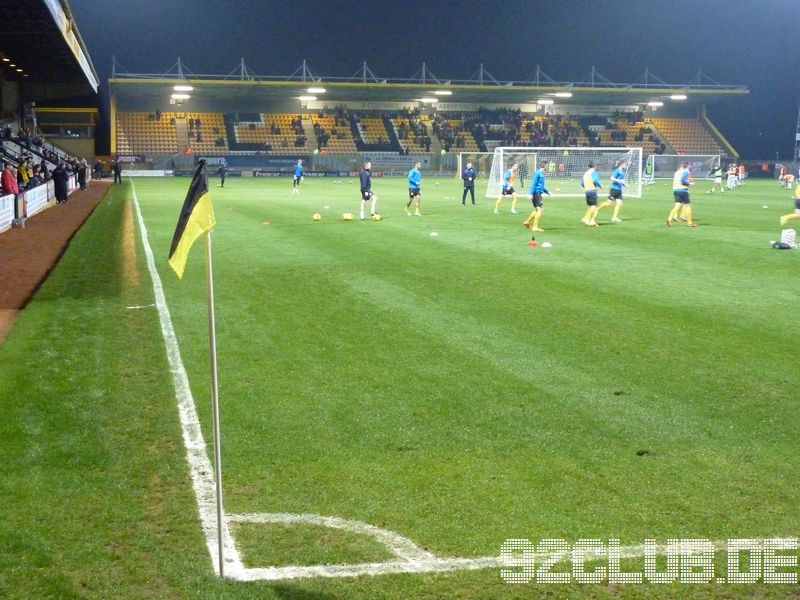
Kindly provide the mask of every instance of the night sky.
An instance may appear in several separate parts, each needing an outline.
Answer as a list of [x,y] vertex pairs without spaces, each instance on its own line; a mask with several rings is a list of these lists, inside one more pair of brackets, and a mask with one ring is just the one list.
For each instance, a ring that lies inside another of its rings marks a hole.
[[561,0],[428,2],[417,0],[398,2],[307,1],[113,0],[68,0],[101,81],[110,75],[112,54],[131,72],[166,72],[180,56],[194,73],[229,73],[242,59],[259,75],[289,75],[306,59],[315,75],[350,77],[365,59],[378,77],[411,77],[425,60],[430,70],[442,79],[467,79],[475,75],[481,62],[497,80],[530,80],[537,64],[556,81],[579,81],[594,67],[612,82],[633,82],[648,68],[668,83],[688,83],[700,69],[721,83],[747,85],[751,95],[708,107],[712,119],[745,158],[789,158],[792,154],[800,97],[800,2],[796,0]]

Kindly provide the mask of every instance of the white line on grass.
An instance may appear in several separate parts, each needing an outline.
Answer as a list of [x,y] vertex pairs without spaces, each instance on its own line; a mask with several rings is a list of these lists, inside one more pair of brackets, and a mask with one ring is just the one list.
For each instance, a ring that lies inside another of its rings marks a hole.
[[[425,573],[498,568],[510,565],[500,556],[468,558],[442,558],[422,549],[410,540],[396,533],[359,521],[309,514],[277,513],[256,513],[224,516],[223,535],[226,576],[239,581],[275,580],[322,577],[348,577],[403,573]],[[277,523],[284,524],[301,523],[346,530],[373,537],[385,545],[398,559],[380,562],[352,564],[291,566],[245,569],[227,523]],[[131,180],[134,204],[154,293],[174,386],[193,487],[197,500],[201,523],[214,570],[218,573],[218,548],[214,477],[187,376],[165,298],[162,283],[156,267],[133,181]],[[633,558],[642,556],[642,546],[620,547],[620,558]],[[568,558],[559,553],[538,556]],[[665,549],[658,547],[658,553],[663,554]]]
[[[151,277],[162,333],[166,347],[168,362],[171,369],[182,429],[193,486],[197,500],[202,529],[206,537],[207,544],[215,571],[218,573],[217,557],[218,550],[215,485],[212,467],[208,457],[195,405],[164,294],[161,280],[156,268],[153,253],[149,243],[147,231],[140,208],[134,183],[131,178],[133,199],[149,272]],[[225,571],[234,575],[244,567],[227,525],[223,524],[223,546],[226,564]]]

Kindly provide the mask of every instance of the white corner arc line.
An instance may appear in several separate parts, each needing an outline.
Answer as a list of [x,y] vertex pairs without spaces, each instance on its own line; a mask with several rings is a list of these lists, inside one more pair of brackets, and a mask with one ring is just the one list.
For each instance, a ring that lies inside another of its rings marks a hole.
[[[183,436],[193,487],[197,500],[202,529],[204,533],[214,570],[219,574],[217,562],[218,548],[214,472],[206,451],[206,446],[202,433],[198,416],[164,294],[162,283],[156,267],[146,228],[140,208],[134,182],[131,180],[133,199],[148,268],[151,277],[157,310],[167,353],[167,357],[172,376]],[[243,569],[242,561],[226,523],[223,523],[223,546],[226,566],[225,571],[234,577]]]

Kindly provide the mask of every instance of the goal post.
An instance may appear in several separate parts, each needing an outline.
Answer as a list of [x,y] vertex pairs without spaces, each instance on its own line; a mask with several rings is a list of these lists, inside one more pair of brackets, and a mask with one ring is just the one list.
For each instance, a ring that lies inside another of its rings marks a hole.
[[518,194],[523,195],[528,193],[531,179],[539,164],[545,163],[546,186],[553,196],[581,196],[585,193],[581,185],[581,177],[592,162],[607,189],[609,185],[608,179],[613,170],[623,162],[627,163],[625,196],[642,197],[642,149],[629,147],[497,147],[494,151],[486,194],[487,198],[500,196],[505,171],[515,162],[519,167],[514,186]]
[[721,165],[721,158],[720,154],[712,155],[682,155],[650,154],[647,159],[645,166],[645,182],[650,183],[658,179],[672,179],[675,173],[684,162],[688,162],[692,173],[695,178],[713,179],[712,169]]

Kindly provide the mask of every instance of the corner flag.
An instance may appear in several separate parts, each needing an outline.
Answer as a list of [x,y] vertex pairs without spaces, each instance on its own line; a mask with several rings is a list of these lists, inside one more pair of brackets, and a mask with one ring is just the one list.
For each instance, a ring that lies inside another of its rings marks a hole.
[[200,160],[187,193],[175,231],[169,253],[169,264],[175,271],[179,278],[183,277],[186,263],[191,246],[198,237],[213,227],[216,223],[210,196],[208,190],[205,160]]

